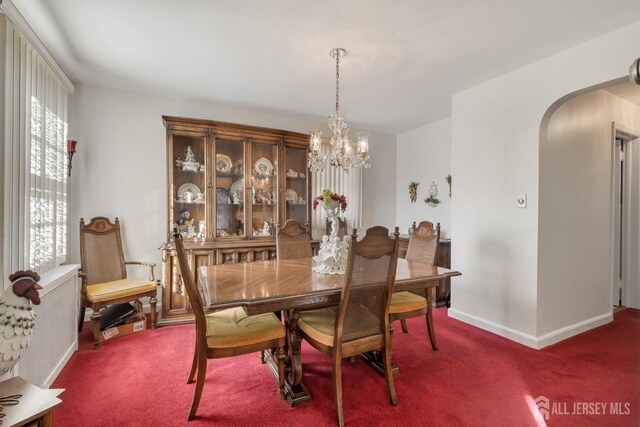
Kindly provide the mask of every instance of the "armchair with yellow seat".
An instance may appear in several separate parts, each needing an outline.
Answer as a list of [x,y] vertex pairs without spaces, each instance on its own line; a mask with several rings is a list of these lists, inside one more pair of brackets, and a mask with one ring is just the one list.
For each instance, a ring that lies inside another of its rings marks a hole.
[[391,368],[391,337],[392,329],[389,318],[389,307],[395,279],[398,250],[398,228],[395,229],[394,238],[390,238],[387,227],[376,226],[368,229],[365,236],[361,241],[357,241],[356,229],[353,231],[342,292],[338,306],[314,310],[302,311],[299,317],[298,326],[301,337],[317,350],[332,356],[333,368],[334,398],[336,406],[338,426],[344,425],[342,390],[342,373],[341,366],[342,358],[348,358],[367,351],[380,350],[384,366],[386,383],[390,402],[394,407],[397,403]]
[[[392,296],[390,311],[391,321],[400,320],[403,332],[407,333],[406,319],[425,315],[430,340],[433,350],[438,350],[433,323],[432,308],[434,299],[435,289],[431,288],[425,290],[423,296],[417,293],[406,291],[396,293]],[[433,223],[426,221],[422,221],[416,229],[415,221],[412,226],[412,234],[410,238],[407,253],[405,257],[407,261],[419,262],[435,266],[437,265],[437,261],[438,247],[440,235],[440,225],[438,222],[434,230]]]
[[[138,312],[143,315],[140,298],[149,297],[151,312],[151,326],[155,329],[157,318],[156,306],[157,300],[157,287],[154,274],[155,263],[125,261],[122,244],[119,219],[115,218],[115,223],[111,223],[107,217],[93,217],[87,225],[81,217],[80,224],[81,278],[81,307],[79,315],[79,331],[82,331],[86,307],[91,308],[93,312],[91,316],[92,330],[94,337],[94,348],[98,349],[100,345],[99,339],[100,329],[101,311],[109,305],[133,302]],[[149,278],[127,278],[126,265],[144,266],[149,268]]]

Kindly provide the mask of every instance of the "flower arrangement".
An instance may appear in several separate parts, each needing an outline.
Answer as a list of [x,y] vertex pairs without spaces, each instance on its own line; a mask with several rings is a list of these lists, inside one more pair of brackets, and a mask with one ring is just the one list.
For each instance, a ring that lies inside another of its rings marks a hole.
[[329,189],[324,189],[321,195],[313,199],[313,209],[315,210],[320,202],[324,203],[325,206],[329,205],[330,201],[335,201],[339,202],[339,205],[342,212],[346,211],[347,205],[346,197],[343,195],[339,195],[335,193]]

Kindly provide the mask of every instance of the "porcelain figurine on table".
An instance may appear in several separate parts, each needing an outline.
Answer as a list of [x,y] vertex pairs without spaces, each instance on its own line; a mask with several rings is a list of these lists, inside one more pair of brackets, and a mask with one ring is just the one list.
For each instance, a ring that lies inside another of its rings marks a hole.
[[344,212],[347,206],[346,199],[343,195],[338,195],[326,188],[321,195],[313,200],[313,205],[314,209],[319,205],[324,209],[331,224],[331,232],[329,236],[323,236],[323,241],[317,256],[313,257],[316,264],[313,268],[314,271],[325,274],[344,274],[346,269],[346,264],[348,249],[348,239],[341,241],[338,235],[338,221],[340,211]]

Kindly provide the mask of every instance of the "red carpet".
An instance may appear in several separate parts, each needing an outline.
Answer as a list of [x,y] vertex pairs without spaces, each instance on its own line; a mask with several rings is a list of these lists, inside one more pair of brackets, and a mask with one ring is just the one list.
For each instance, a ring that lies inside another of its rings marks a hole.
[[[360,360],[355,364],[343,361],[343,387],[346,425],[355,426],[580,426],[640,426],[640,311],[628,309],[616,314],[614,322],[540,351],[533,350],[447,317],[444,308],[435,312],[436,331],[440,350],[434,353],[430,348],[423,318],[409,320],[409,334],[402,334],[398,323],[394,341],[394,361],[401,369],[395,379],[399,406],[393,408],[388,402],[384,380]],[[185,384],[193,353],[194,326],[184,325],[151,330],[105,343],[99,351],[93,351],[89,327],[80,336],[80,350],[74,355],[52,387],[65,389],[62,406],[56,412],[57,426],[180,426],[222,425],[239,426],[266,425],[335,426],[330,359],[306,345],[303,349],[304,382],[314,399],[302,407],[292,408],[277,398],[277,386],[267,367],[260,364],[258,354],[209,361],[206,381],[197,419],[186,422],[194,386]],[[545,395],[552,404],[570,414],[552,413],[545,422],[539,414],[533,399]],[[593,411],[595,402],[607,402],[606,414],[574,415],[574,403],[582,410]],[[621,411],[630,410],[629,415],[610,415],[611,402],[622,403]]]

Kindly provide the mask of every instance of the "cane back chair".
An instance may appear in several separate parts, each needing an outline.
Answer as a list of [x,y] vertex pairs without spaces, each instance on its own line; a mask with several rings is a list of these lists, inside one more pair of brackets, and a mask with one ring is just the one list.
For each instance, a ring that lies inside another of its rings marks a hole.
[[[119,219],[115,217],[115,223],[111,223],[107,217],[94,217],[85,225],[84,218],[80,218],[80,236],[81,270],[79,275],[82,279],[81,290],[81,308],[79,314],[79,333],[83,328],[85,311],[87,307],[92,309],[91,321],[95,349],[100,348],[100,329],[101,311],[109,305],[116,304],[134,302],[138,313],[143,315],[140,298],[150,297],[151,325],[155,330],[157,318],[156,306],[157,300],[157,287],[154,274],[155,263],[143,262],[125,261],[121,237]],[[149,278],[127,278],[127,265],[147,266],[149,270]]]
[[[424,290],[421,294],[407,291],[395,293],[392,298],[390,310],[391,321],[400,320],[403,332],[407,333],[406,319],[425,315],[428,332],[430,340],[433,350],[438,350],[433,322],[432,309],[435,293],[435,288],[430,288]],[[433,223],[426,221],[422,221],[416,229],[414,221],[412,228],[413,232],[410,238],[407,253],[405,257],[407,261],[415,261],[435,266],[437,262],[438,249],[440,233],[440,225],[438,222],[434,230]]]
[[344,285],[338,306],[301,312],[298,324],[302,338],[306,339],[311,346],[324,353],[332,356],[333,368],[334,397],[337,414],[337,421],[340,426],[344,425],[341,364],[342,358],[351,357],[366,351],[380,350],[385,368],[385,376],[390,402],[394,407],[397,403],[391,368],[391,326],[389,318],[389,307],[394,285],[398,251],[398,228],[395,229],[395,238],[390,238],[387,228],[378,226],[368,229],[363,240],[358,242],[355,228],[351,237],[347,268],[344,277]]
[[174,240],[180,269],[189,301],[195,316],[196,339],[193,360],[187,383],[192,383],[196,376],[196,383],[191,408],[187,419],[192,420],[195,416],[202,394],[206,373],[208,359],[224,358],[275,349],[275,354],[278,366],[280,399],[284,399],[284,389],[285,329],[280,320],[272,313],[248,316],[242,307],[230,308],[205,315],[200,294],[195,285],[195,281],[187,260],[181,234],[174,228]]

